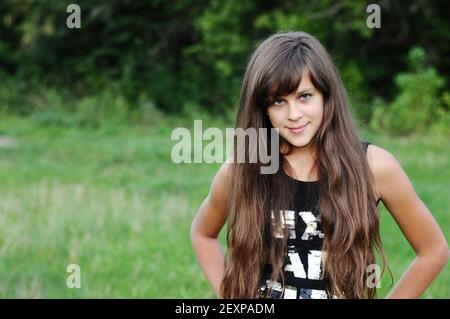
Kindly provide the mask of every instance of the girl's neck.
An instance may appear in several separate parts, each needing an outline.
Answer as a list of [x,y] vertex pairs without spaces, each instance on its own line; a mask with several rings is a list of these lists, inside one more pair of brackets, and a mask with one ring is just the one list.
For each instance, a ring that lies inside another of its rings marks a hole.
[[316,151],[313,145],[309,144],[307,146],[301,147],[291,146],[290,153],[286,154],[286,158],[288,158],[292,161],[297,162],[309,163],[310,162],[315,162],[316,158]]
[[291,168],[290,174],[293,178],[304,181],[313,181],[318,180],[317,170],[315,166],[316,162],[316,153],[311,148],[301,147],[293,147],[289,153],[285,157]]

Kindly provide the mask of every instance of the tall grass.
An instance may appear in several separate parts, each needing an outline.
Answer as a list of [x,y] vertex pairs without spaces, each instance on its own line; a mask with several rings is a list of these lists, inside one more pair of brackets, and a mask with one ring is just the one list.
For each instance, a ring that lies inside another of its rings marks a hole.
[[[171,146],[170,133],[175,126],[192,125],[192,122],[173,118],[167,118],[152,126],[105,125],[95,129],[70,127],[38,126],[32,120],[12,117],[2,117],[0,121],[0,134],[15,142],[0,147],[0,298],[207,298],[215,296],[196,263],[189,243],[189,228],[191,220],[206,194],[219,164],[173,164],[170,159]],[[448,189],[450,189],[449,156],[449,144],[427,136],[393,140],[382,136],[378,137],[367,135],[366,139],[391,151],[399,160],[409,175],[418,193],[431,210],[449,239],[450,232]],[[382,210],[382,238],[396,280],[415,255],[387,211]],[[450,272],[447,266],[423,297],[444,298],[450,296]],[[67,276],[66,267],[72,263],[81,266],[81,289],[69,289],[66,285]],[[208,118],[202,125],[225,127],[224,123]],[[381,291],[383,296],[387,287],[384,282]]]

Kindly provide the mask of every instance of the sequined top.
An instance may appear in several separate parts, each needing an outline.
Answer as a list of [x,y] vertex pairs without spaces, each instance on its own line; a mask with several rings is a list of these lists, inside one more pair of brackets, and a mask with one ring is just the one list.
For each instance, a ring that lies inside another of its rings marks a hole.
[[[329,282],[323,275],[323,266],[322,259],[325,253],[322,249],[324,235],[322,227],[320,215],[318,210],[319,196],[319,182],[315,181],[309,182],[296,180],[290,177],[289,178],[294,184],[295,192],[294,203],[292,208],[280,212],[283,223],[289,230],[289,237],[287,241],[287,254],[285,264],[285,286],[283,290],[280,282],[270,282],[271,266],[266,264],[262,271],[261,282],[258,291],[259,296],[263,298],[306,299],[329,299],[330,295],[327,290],[329,286]],[[368,143],[366,142],[363,145],[367,151]],[[273,287],[269,296],[269,286]]]
[[[327,291],[327,281],[321,278],[323,274],[322,263],[322,247],[324,235],[318,210],[318,182],[306,182],[294,180],[295,190],[294,207],[280,212],[284,225],[289,229],[289,236],[287,242],[287,253],[285,265],[285,285],[283,298],[288,299],[318,299],[329,298]],[[269,281],[271,270],[270,266],[266,265],[263,271],[263,286],[259,288],[267,292],[267,286],[273,285],[272,294],[265,298],[280,298],[282,292],[281,283],[271,282]],[[281,233],[276,237],[282,237]]]

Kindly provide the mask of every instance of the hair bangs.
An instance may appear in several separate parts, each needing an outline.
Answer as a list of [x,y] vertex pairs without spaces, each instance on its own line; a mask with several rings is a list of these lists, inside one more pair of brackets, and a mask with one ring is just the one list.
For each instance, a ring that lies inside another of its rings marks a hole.
[[297,90],[302,78],[304,71],[308,69],[304,60],[297,50],[291,51],[286,54],[272,70],[267,72],[267,76],[263,78],[258,95],[264,109],[267,109],[272,104],[274,99],[278,97],[288,95]]

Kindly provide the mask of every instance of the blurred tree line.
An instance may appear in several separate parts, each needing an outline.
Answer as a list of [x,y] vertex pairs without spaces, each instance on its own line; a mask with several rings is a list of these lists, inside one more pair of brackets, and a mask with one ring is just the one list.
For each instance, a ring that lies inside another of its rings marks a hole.
[[[450,94],[447,89],[450,78],[450,52],[449,11],[444,0],[429,1],[419,0],[378,1],[381,11],[381,28],[368,29],[366,8],[371,1],[353,0],[287,1],[197,0],[101,0],[97,1],[27,0],[0,0],[0,111],[32,115],[43,121],[54,121],[64,123],[64,117],[55,114],[71,113],[78,116],[79,124],[96,123],[105,117],[140,120],[153,119],[155,112],[178,112],[196,108],[206,109],[217,114],[235,109],[242,78],[250,53],[263,38],[277,31],[303,30],[316,36],[330,52],[341,73],[358,119],[376,129],[387,129],[397,133],[407,133],[418,129],[417,121],[422,121],[422,130],[438,118],[437,130],[445,132],[449,126]],[[81,7],[81,29],[70,29],[65,25],[68,14],[65,9],[72,2]]]

